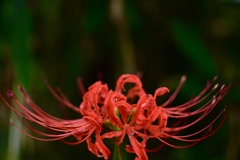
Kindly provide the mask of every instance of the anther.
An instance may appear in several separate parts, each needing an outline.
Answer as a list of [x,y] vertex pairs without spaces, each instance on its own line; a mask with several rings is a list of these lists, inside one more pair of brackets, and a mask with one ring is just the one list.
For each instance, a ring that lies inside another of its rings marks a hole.
[[10,125],[13,126],[14,126],[13,123],[12,119],[10,119]]
[[8,99],[16,98],[16,97],[13,91],[11,90],[7,90],[6,94],[7,94]]
[[215,90],[219,85],[220,84],[215,84],[215,85],[212,90]]

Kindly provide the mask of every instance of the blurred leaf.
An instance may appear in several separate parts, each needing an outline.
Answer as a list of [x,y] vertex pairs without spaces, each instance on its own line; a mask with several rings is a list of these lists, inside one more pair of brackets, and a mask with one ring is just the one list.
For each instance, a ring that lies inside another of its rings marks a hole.
[[15,76],[17,83],[24,85],[24,87],[28,88],[30,84],[31,76],[31,64],[32,66],[30,51],[30,47],[31,29],[31,18],[30,14],[25,5],[21,5],[20,6],[19,1],[13,1],[11,5],[12,5],[12,9],[8,16],[11,18],[11,24],[9,28],[11,40],[11,51],[12,61],[16,76]]
[[103,1],[94,0],[90,0],[88,1],[87,1],[85,14],[84,15],[82,23],[83,27],[83,30],[88,33],[96,32],[101,26],[106,18],[107,18],[108,14],[108,5],[107,3]]
[[125,6],[126,17],[128,21],[128,23],[130,27],[130,29],[131,27],[133,31],[137,29],[141,26],[141,21],[140,16],[137,10],[136,5],[132,2],[134,1],[127,1],[125,2],[126,6],[125,4],[126,8]]
[[[32,29],[31,15],[26,5],[24,5],[25,1],[12,0],[11,2],[6,3],[9,8],[5,15],[9,17],[9,34],[10,40],[9,40],[11,51],[10,50],[11,55],[11,59],[10,63],[12,64],[14,71],[13,70],[14,78],[14,89],[17,88],[15,85],[20,84],[27,88],[31,85],[32,71],[32,59],[30,55],[31,43],[30,44]],[[16,132],[16,128],[10,126],[9,130],[8,145],[8,151],[5,157],[10,160],[15,159],[20,159],[21,146],[22,138],[21,139],[22,134],[20,132]],[[21,128],[21,124],[19,120],[15,116],[11,116],[12,120],[17,124],[19,128]],[[18,100],[22,101],[21,99]]]
[[216,66],[214,60],[214,58],[208,50],[204,43],[203,44],[202,38],[199,31],[192,27],[181,21],[175,21],[175,22],[171,24],[171,28],[177,42],[179,46],[182,51],[182,55],[187,59],[193,63],[198,69],[204,73],[209,76],[214,76],[217,72]]

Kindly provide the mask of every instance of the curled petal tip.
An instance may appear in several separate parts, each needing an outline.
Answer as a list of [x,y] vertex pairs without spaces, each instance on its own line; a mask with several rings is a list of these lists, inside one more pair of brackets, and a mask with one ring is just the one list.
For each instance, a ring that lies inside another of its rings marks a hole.
[[155,97],[160,96],[170,91],[169,90],[167,87],[161,87],[159,88],[155,91],[154,97],[157,98]]
[[8,99],[16,98],[16,97],[13,91],[11,90],[7,90],[6,92]]

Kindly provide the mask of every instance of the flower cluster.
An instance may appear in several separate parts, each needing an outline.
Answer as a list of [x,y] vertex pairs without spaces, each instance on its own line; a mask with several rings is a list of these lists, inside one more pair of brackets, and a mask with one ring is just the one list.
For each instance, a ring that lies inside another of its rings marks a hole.
[[[51,141],[60,140],[68,144],[78,144],[86,141],[89,150],[98,157],[109,158],[111,152],[104,143],[103,139],[114,139],[117,146],[120,145],[125,137],[128,137],[129,143],[125,148],[127,152],[136,153],[136,159],[143,160],[148,160],[147,152],[153,152],[160,148],[150,149],[146,148],[150,139],[158,139],[162,144],[177,148],[182,148],[189,147],[214,134],[220,127],[224,120],[224,117],[217,127],[213,127],[213,123],[224,113],[224,109],[208,124],[204,127],[193,133],[179,134],[183,131],[194,125],[200,121],[213,110],[217,103],[221,100],[230,87],[225,85],[219,87],[218,83],[214,85],[216,78],[209,82],[198,95],[182,105],[172,106],[172,102],[180,91],[187,77],[183,76],[177,88],[165,103],[157,106],[156,98],[170,91],[167,87],[161,87],[157,89],[153,95],[145,93],[140,80],[137,76],[130,74],[123,74],[117,81],[115,90],[109,90],[108,86],[99,81],[90,86],[83,96],[83,100],[79,107],[74,106],[60,90],[54,91],[46,81],[47,87],[56,99],[66,106],[81,114],[81,118],[73,120],[64,120],[50,115],[38,107],[32,100],[20,85],[19,88],[29,109],[20,103],[12,91],[8,90],[7,95],[12,101],[15,107],[3,99],[8,106],[13,110],[25,126],[42,137],[36,137],[20,129],[26,135],[35,139],[45,141]],[[37,130],[24,121],[24,118],[46,128],[53,132],[47,133]],[[171,139],[184,142],[182,146],[170,142]],[[70,142],[65,139],[70,136],[75,136],[76,142]],[[191,109],[198,104],[202,105],[194,110]],[[129,82],[128,89],[124,89]],[[11,121],[11,125],[17,126]],[[81,83],[78,88],[82,88]],[[93,142],[92,137],[95,137]]]

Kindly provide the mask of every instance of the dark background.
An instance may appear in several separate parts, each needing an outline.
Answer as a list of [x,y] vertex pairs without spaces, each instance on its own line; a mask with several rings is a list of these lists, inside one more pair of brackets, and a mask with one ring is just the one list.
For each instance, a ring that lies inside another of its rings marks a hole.
[[[148,154],[150,159],[189,160],[195,159],[218,160],[235,160],[239,158],[240,132],[240,51],[240,0],[234,0],[111,0],[0,0],[0,92],[5,96],[6,89],[13,89],[18,97],[22,97],[17,90],[17,84],[23,85],[32,98],[38,105],[52,115],[63,118],[66,112],[72,119],[80,117],[69,110],[62,110],[57,102],[45,87],[42,79],[47,78],[49,82],[54,88],[60,86],[72,102],[78,106],[81,101],[78,91],[76,81],[77,76],[82,76],[86,88],[100,78],[113,90],[118,76],[124,73],[130,73],[141,74],[144,88],[147,92],[153,94],[156,88],[166,85],[173,92],[183,74],[189,77],[175,104],[181,104],[185,102],[193,95],[199,93],[207,81],[218,75],[218,82],[232,84],[231,90],[217,107],[221,109],[227,104],[228,117],[220,131],[210,138],[188,149],[177,149],[166,147],[154,154]],[[85,143],[75,146],[69,146],[59,142],[45,142],[37,141],[23,135],[9,124],[9,119],[15,117],[1,100],[0,105],[0,159],[57,159],[61,160],[68,159],[98,159],[88,151]]]

